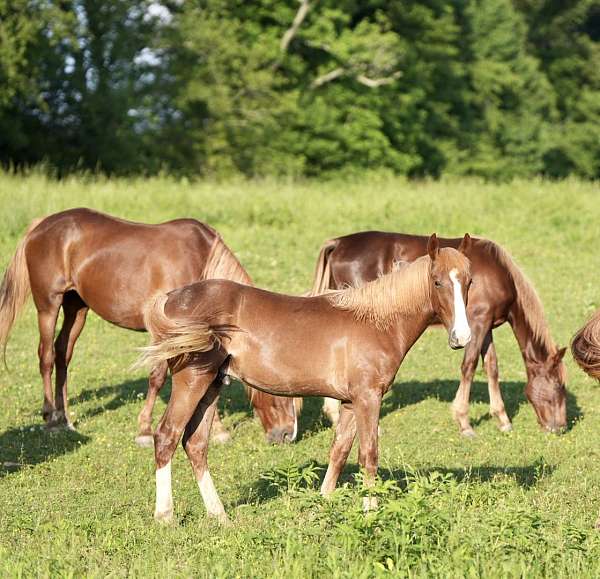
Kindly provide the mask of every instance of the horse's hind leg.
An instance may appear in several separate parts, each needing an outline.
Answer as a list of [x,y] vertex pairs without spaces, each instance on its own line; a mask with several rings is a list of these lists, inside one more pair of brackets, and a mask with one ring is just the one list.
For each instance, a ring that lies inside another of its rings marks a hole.
[[196,366],[192,363],[188,364],[173,374],[173,384],[172,393],[166,411],[156,429],[154,436],[154,441],[156,472],[156,502],[155,517],[156,521],[171,522],[173,515],[173,507],[171,483],[171,459],[185,427],[193,416],[200,401],[205,395],[217,375],[218,363],[211,364],[212,369],[207,369],[205,364]]
[[55,358],[56,370],[55,393],[55,411],[52,421],[52,427],[65,426],[69,429],[73,429],[68,416],[67,387],[67,381],[68,367],[72,357],[75,343],[79,336],[85,324],[88,307],[76,292],[70,291],[64,294],[62,305],[64,316],[63,324],[55,343]]
[[512,424],[506,412],[500,388],[497,356],[493,339],[492,331],[490,330],[486,335],[483,344],[481,352],[483,362],[488,378],[488,386],[490,401],[490,414],[498,419],[499,423],[499,429],[503,432],[508,432],[512,430]]
[[43,417],[47,425],[51,424],[54,418],[55,410],[52,387],[52,374],[55,360],[54,341],[54,334],[60,306],[62,299],[62,295],[58,295],[51,299],[47,300],[41,307],[36,303],[38,307],[38,323],[40,338],[38,352],[40,373],[43,381],[44,391],[44,400],[42,412]]
[[324,496],[331,494],[334,490],[341,472],[346,462],[354,441],[356,433],[356,422],[353,409],[351,403],[348,402],[341,405],[341,409],[339,413],[339,419],[337,423],[333,442],[330,451],[330,456],[328,468],[321,487],[321,494]]
[[186,426],[183,438],[183,446],[189,459],[205,505],[208,515],[215,517],[222,523],[227,523],[228,519],[209,472],[207,462],[207,456],[211,426],[215,417],[221,384],[216,380],[210,387],[198,405],[191,419]]
[[164,362],[153,368],[150,374],[149,379],[148,391],[144,405],[138,417],[138,422],[139,430],[135,440],[138,445],[142,447],[153,447],[152,422],[152,416],[153,410],[158,394],[164,385],[166,381],[168,370],[168,364]]

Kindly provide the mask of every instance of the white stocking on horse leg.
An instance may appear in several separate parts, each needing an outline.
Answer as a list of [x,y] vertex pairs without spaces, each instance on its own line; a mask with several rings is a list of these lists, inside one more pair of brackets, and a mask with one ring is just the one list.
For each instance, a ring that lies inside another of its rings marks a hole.
[[211,516],[217,517],[221,523],[227,523],[229,520],[226,514],[222,503],[215,487],[208,469],[206,469],[203,473],[198,481],[198,486],[208,514]]
[[171,462],[169,461],[165,466],[156,470],[156,505],[154,517],[156,521],[168,523],[173,520],[173,501],[172,494],[171,471]]

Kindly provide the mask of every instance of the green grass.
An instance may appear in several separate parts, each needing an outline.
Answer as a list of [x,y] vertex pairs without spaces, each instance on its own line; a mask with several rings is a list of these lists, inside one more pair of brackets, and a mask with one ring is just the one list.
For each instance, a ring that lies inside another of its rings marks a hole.
[[[354,449],[339,490],[331,500],[322,500],[314,489],[326,465],[332,433],[319,414],[320,400],[306,400],[299,442],[287,447],[268,446],[238,384],[227,388],[220,403],[234,438],[229,445],[210,449],[211,473],[234,525],[224,529],[207,519],[185,455],[179,448],[172,467],[177,524],[166,528],[153,524],[154,476],[152,451],[135,447],[136,419],[145,390],[145,374],[127,371],[145,337],[118,329],[91,315],[76,349],[71,372],[70,402],[77,433],[44,433],[40,413],[42,395],[36,355],[37,332],[31,304],[16,327],[8,347],[9,371],[0,375],[0,576],[354,576],[597,576],[600,571],[600,538],[593,527],[600,505],[600,390],[568,360],[570,430],[562,437],[543,435],[524,396],[525,367],[509,327],[495,331],[504,398],[516,430],[510,435],[501,434],[488,414],[486,377],[478,370],[472,395],[471,418],[478,435],[473,441],[460,438],[448,408],[455,391],[462,354],[449,351],[443,332],[428,331],[408,355],[382,410],[380,511],[363,515]],[[357,182],[303,183],[267,181],[193,184],[164,179],[124,181],[76,178],[57,183],[35,174],[25,177],[0,176],[0,263],[6,265],[29,219],[68,207],[90,206],[131,219],[155,222],[181,216],[195,217],[216,227],[260,286],[295,294],[309,289],[317,252],[324,239],[367,228],[458,236],[467,231],[492,238],[510,250],[539,289],[554,338],[563,345],[599,303],[600,191],[597,185],[570,181],[555,184],[533,181],[491,186],[475,181],[413,183],[374,176]],[[154,413],[159,418],[169,394],[165,392]]]

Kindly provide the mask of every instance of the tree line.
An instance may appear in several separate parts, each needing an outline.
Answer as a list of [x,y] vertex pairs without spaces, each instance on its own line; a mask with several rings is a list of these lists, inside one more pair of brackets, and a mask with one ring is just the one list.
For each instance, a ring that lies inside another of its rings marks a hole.
[[230,174],[326,176],[348,171],[385,170],[406,176],[475,175],[496,179],[542,175],[554,178],[576,175],[585,178],[600,178],[600,5],[597,0],[177,0],[161,2],[129,0],[0,0],[0,163],[16,168],[46,163],[59,174],[90,168],[112,174],[151,174],[162,171],[178,174],[221,176]]

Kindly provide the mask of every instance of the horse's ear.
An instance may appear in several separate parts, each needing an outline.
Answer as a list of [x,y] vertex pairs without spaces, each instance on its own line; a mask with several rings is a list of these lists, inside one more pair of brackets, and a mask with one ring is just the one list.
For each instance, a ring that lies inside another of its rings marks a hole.
[[558,366],[558,365],[562,360],[568,348],[564,347],[562,348],[561,348],[554,354],[553,361],[554,366]]
[[465,233],[465,234],[458,248],[458,251],[462,253],[468,257],[470,253],[472,245],[472,239],[469,234],[470,233]]
[[439,249],[439,242],[436,233],[433,233],[428,240],[427,252],[433,262],[437,257]]

